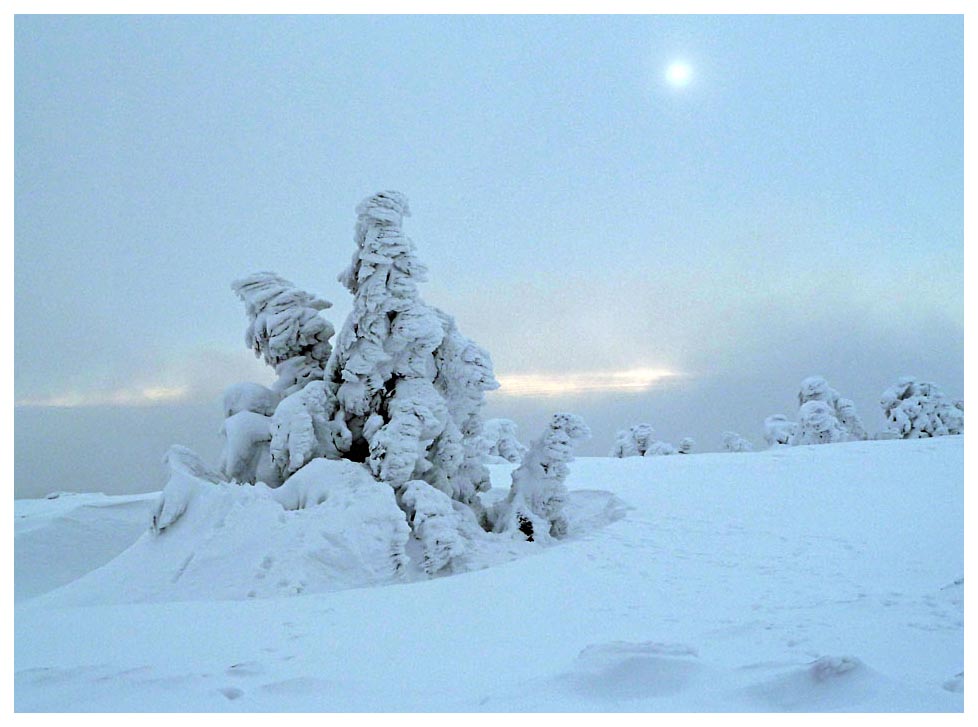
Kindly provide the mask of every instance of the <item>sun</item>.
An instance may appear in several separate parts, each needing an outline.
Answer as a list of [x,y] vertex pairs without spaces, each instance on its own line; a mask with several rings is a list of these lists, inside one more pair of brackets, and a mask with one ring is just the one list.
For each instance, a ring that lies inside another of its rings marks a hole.
[[687,63],[683,61],[674,61],[668,65],[665,76],[668,83],[673,86],[679,88],[687,86],[692,79],[693,71],[692,67]]

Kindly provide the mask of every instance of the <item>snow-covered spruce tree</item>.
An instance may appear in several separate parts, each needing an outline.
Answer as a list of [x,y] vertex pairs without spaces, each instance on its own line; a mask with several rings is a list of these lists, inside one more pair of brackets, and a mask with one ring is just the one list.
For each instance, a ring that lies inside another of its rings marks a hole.
[[901,377],[896,384],[884,391],[881,397],[881,404],[888,431],[900,438],[921,438],[959,434],[963,433],[964,423],[963,401],[953,401],[947,398],[939,387],[929,382],[919,382],[913,377]]
[[789,443],[793,445],[824,444],[842,442],[848,440],[849,434],[837,419],[834,409],[829,403],[819,400],[812,400],[803,404],[799,410],[797,428]]
[[353,308],[340,332],[327,371],[327,383],[337,405],[332,415],[332,445],[343,458],[366,462],[374,476],[399,490],[412,480],[422,480],[482,516],[477,492],[489,489],[489,473],[483,462],[481,410],[486,392],[497,387],[488,353],[458,332],[452,318],[422,301],[417,286],[426,279],[426,269],[416,256],[414,244],[402,232],[402,221],[409,212],[406,198],[398,192],[383,192],[366,199],[357,207],[356,247],[351,264],[338,278],[354,296]]
[[580,442],[590,437],[590,431],[581,417],[566,412],[554,415],[543,435],[532,443],[521,464],[512,474],[512,483],[508,496],[493,507],[490,516],[494,532],[520,534],[527,540],[541,542],[566,534],[568,525],[563,509],[567,496],[565,481],[569,472],[567,464],[573,460],[573,449]]
[[485,421],[483,427],[483,437],[486,442],[490,459],[496,458],[511,463],[520,463],[527,449],[517,438],[517,424],[509,419],[496,418]]
[[648,423],[641,423],[624,430],[620,430],[616,435],[615,444],[609,456],[620,458],[635,456],[644,456],[654,440],[654,430]]
[[686,437],[681,440],[677,448],[677,454],[691,454],[694,446],[695,446],[695,440],[689,437]]
[[834,415],[845,432],[845,438],[849,440],[866,440],[868,435],[859,416],[856,412],[854,403],[850,400],[841,397],[838,391],[829,386],[826,380],[820,376],[812,376],[805,379],[801,382],[798,398],[800,407],[810,401],[823,401],[833,409]]
[[334,333],[333,325],[318,313],[330,307],[331,303],[296,287],[290,282],[271,272],[259,272],[232,283],[232,288],[245,304],[250,320],[245,336],[246,344],[269,365],[275,369],[278,378],[272,389],[283,397],[301,389],[309,382],[323,379],[326,364],[331,352],[329,340]]
[[768,445],[772,447],[790,444],[797,428],[797,424],[789,420],[784,415],[774,415],[767,417],[764,421],[764,435]]
[[748,452],[754,450],[750,442],[736,433],[731,431],[727,431],[722,434],[722,438],[724,449],[729,452]]

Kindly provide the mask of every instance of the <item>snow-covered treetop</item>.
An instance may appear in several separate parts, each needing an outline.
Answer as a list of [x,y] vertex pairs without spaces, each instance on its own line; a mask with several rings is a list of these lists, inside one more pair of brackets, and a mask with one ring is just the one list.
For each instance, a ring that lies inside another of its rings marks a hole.
[[271,272],[259,272],[233,282],[231,287],[245,304],[250,320],[245,336],[246,344],[269,365],[275,369],[280,378],[273,387],[276,391],[287,394],[302,388],[308,381],[321,380],[331,349],[329,339],[334,333],[334,327],[318,313],[330,307],[332,303],[296,287],[289,281]]

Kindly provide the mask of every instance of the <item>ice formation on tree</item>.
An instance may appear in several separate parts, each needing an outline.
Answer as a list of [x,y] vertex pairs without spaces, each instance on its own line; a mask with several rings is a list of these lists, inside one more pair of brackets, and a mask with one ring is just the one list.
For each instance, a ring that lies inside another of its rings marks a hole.
[[677,454],[690,454],[692,450],[695,445],[695,440],[689,437],[686,437],[681,440],[676,450]]
[[357,207],[356,248],[351,264],[338,278],[354,296],[353,309],[337,338],[335,351],[329,363],[327,380],[337,408],[331,417],[335,431],[334,444],[342,457],[366,462],[375,476],[397,488],[416,478],[427,482],[454,499],[479,509],[476,493],[489,487],[488,471],[482,461],[481,412],[485,392],[497,388],[488,353],[461,334],[450,317],[421,300],[417,285],[426,279],[426,269],[416,256],[413,242],[402,233],[402,220],[409,212],[406,198],[398,192],[383,192],[366,199]]
[[773,415],[768,417],[764,421],[764,436],[769,446],[787,445],[791,443],[792,439],[797,429],[797,424],[789,420],[784,415]]
[[483,427],[483,437],[488,447],[488,454],[490,458],[497,458],[512,463],[520,463],[527,449],[517,438],[517,424],[509,419],[496,418],[485,421]]
[[900,438],[919,438],[963,434],[963,401],[954,401],[947,398],[939,387],[929,382],[919,382],[913,377],[901,377],[896,384],[884,391],[881,397],[881,404],[888,431]]
[[333,326],[318,313],[330,307],[332,303],[297,288],[290,282],[271,272],[259,272],[232,283],[232,288],[245,304],[250,320],[245,336],[246,344],[269,365],[275,369],[278,379],[272,387],[283,396],[302,389],[308,382],[323,379],[326,364],[331,352],[329,341],[334,332]]
[[562,413],[554,415],[543,436],[532,443],[521,464],[512,474],[512,483],[508,496],[494,507],[490,516],[495,532],[520,533],[528,540],[545,541],[552,537],[560,537],[567,533],[567,519],[562,511],[568,492],[564,483],[569,472],[567,464],[573,460],[573,449],[581,441],[590,437],[590,430],[580,416]]
[[750,442],[736,433],[731,431],[727,431],[722,434],[722,438],[724,449],[729,452],[748,452],[754,450]]
[[820,376],[812,376],[805,379],[801,382],[798,398],[800,407],[810,401],[823,401],[833,409],[833,414],[845,432],[845,438],[852,440],[864,440],[868,438],[867,433],[852,401],[841,397],[838,391],[829,386],[826,380]]
[[811,400],[803,404],[799,410],[797,429],[790,443],[794,445],[823,444],[841,442],[846,441],[850,433],[844,428],[835,415],[835,411],[829,403],[819,400]]

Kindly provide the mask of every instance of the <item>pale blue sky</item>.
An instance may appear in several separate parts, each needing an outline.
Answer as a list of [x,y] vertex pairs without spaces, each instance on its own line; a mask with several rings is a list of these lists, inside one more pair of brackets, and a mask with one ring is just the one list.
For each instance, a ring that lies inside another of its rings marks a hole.
[[[816,372],[867,409],[896,376],[907,373],[934,380],[956,397],[963,393],[963,27],[961,16],[731,16],[79,17],[19,16],[15,24],[16,398],[23,403],[65,398],[104,403],[106,393],[127,387],[186,386],[188,405],[210,399],[226,383],[263,374],[243,346],[244,314],[228,282],[255,270],[270,269],[335,302],[327,315],[339,329],[350,300],[335,278],[352,253],[353,208],[362,197],[383,189],[401,189],[413,202],[407,228],[432,272],[424,297],[455,316],[465,332],[490,350],[500,374],[666,368],[689,375],[666,422],[655,391],[631,400],[618,417],[598,399],[579,406],[623,428],[639,416],[664,433],[697,433],[714,450],[723,429],[761,429],[754,410],[788,414],[798,381]],[[495,397],[490,408],[503,415],[509,401],[535,423],[557,404]],[[740,391],[748,382],[722,413],[691,409],[709,387]],[[677,90],[663,81],[667,63],[680,57],[694,68],[691,85]],[[603,426],[596,451],[611,448]]]

